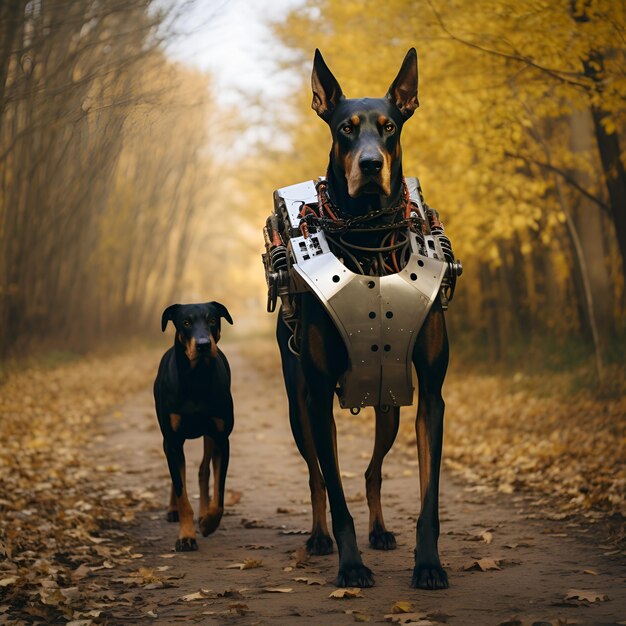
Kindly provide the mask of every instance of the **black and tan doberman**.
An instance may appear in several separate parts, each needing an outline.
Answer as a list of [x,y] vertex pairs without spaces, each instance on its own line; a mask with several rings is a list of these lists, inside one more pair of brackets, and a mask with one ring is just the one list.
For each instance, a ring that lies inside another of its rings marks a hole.
[[[344,343],[332,320],[313,294],[306,292],[298,295],[300,359],[289,350],[291,331],[279,317],[277,332],[289,405],[291,427],[298,447],[308,466],[313,513],[313,529],[306,548],[313,554],[328,554],[333,549],[326,522],[326,489],[330,504],[333,533],[339,552],[338,586],[373,586],[373,573],[363,563],[356,540],[354,524],[346,503],[337,459],[336,430],[333,413],[333,397],[339,379],[350,365]],[[332,142],[327,178],[330,200],[344,215],[357,216],[402,204],[403,182],[400,137],[403,125],[418,106],[417,54],[412,48],[407,54],[399,72],[384,98],[346,99],[338,82],[316,49],[312,73],[313,109],[330,127]],[[438,554],[439,519],[438,502],[444,407],[441,391],[448,361],[448,343],[442,305],[437,297],[420,331],[412,357],[419,381],[419,401],[415,425],[419,463],[421,510],[417,524],[415,562],[411,585],[418,588],[433,589],[447,588],[448,581]],[[385,526],[381,506],[381,469],[384,458],[394,442],[399,426],[399,408],[392,408],[386,411],[376,408],[376,429],[373,455],[365,474],[367,498],[370,512],[369,543],[372,548],[386,550],[396,548],[395,536]],[[370,247],[377,244],[368,234]]]
[[[225,483],[229,460],[229,437],[234,425],[233,404],[230,389],[230,369],[226,357],[217,346],[220,336],[222,317],[232,325],[232,319],[225,306],[216,301],[200,304],[175,304],[166,308],[162,315],[162,330],[165,331],[168,321],[172,321],[176,329],[174,344],[162,357],[154,387],[155,406],[172,483],[167,518],[170,522],[179,521],[179,537],[175,545],[176,551],[190,551],[198,549],[192,509],[187,495],[184,450],[185,440],[203,437],[204,453],[199,470],[200,505],[199,526],[203,537],[211,534],[219,526],[223,512]],[[208,496],[211,462],[213,466],[214,484],[212,497]]]

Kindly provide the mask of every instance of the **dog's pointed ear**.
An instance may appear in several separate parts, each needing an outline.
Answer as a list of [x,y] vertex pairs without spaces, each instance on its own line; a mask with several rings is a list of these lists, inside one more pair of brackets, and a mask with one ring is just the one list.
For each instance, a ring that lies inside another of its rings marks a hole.
[[180,305],[178,304],[174,304],[169,306],[163,311],[162,316],[161,322],[162,332],[165,332],[168,321],[172,321],[173,323],[175,313]]
[[319,50],[316,48],[313,64],[311,79],[312,90],[313,94],[312,107],[316,112],[324,121],[329,122],[331,115],[339,101],[344,98],[342,90],[338,82],[335,78],[326,64]]
[[233,323],[232,317],[226,307],[222,304],[216,301],[213,301],[208,304],[215,308],[219,316],[224,318],[228,322],[232,325]]
[[392,83],[387,93],[386,97],[397,106],[405,120],[412,116],[416,108],[419,108],[418,93],[418,69],[417,54],[415,48],[411,48],[407,53],[398,74]]

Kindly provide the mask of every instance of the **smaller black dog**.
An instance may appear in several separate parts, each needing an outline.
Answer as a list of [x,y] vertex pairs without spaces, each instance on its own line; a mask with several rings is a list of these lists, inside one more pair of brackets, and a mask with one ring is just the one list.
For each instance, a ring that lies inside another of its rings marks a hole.
[[[165,331],[168,321],[172,321],[176,329],[174,345],[162,357],[154,387],[155,405],[172,484],[167,520],[171,522],[180,521],[179,537],[175,546],[176,551],[198,550],[192,510],[186,491],[184,446],[185,439],[204,438],[204,454],[199,470],[200,504],[199,526],[203,536],[209,535],[218,528],[223,513],[225,481],[229,462],[229,437],[234,425],[233,404],[230,388],[231,373],[227,359],[217,347],[220,335],[222,317],[232,325],[232,319],[225,306],[215,301],[202,304],[174,304],[163,310],[161,331]],[[210,464],[212,460],[214,479],[213,498],[209,497]]]

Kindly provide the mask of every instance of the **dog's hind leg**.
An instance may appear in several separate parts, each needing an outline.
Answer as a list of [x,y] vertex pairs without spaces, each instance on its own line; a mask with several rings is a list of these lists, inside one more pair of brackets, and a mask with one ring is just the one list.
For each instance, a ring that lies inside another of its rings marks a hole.
[[177,502],[177,507],[180,519],[179,536],[175,546],[176,551],[192,551],[198,548],[195,536],[195,531],[193,519],[193,511],[188,498],[186,487],[185,458],[183,448],[183,442],[179,442],[169,443],[164,440],[164,449],[167,459],[173,486]]
[[383,518],[381,502],[382,467],[384,458],[392,446],[398,432],[400,409],[395,407],[385,412],[381,411],[380,407],[376,407],[376,423],[374,449],[370,463],[365,473],[366,483],[366,492],[370,515],[369,522],[369,541],[372,548],[382,550],[396,549],[396,542],[394,534],[386,529]]
[[283,374],[288,397],[290,425],[298,450],[307,464],[312,507],[312,527],[311,534],[306,543],[307,552],[312,555],[323,555],[333,553],[333,543],[329,533],[326,517],[326,490],[318,462],[306,405],[304,379],[299,360],[288,348],[287,343],[291,334],[285,323],[279,317],[277,331],[277,337],[281,353],[283,368]]
[[213,465],[213,496],[210,501],[208,509],[206,513],[200,520],[200,529],[203,536],[207,536],[215,531],[219,526],[224,509],[225,484],[229,460],[229,439],[225,437],[213,443],[211,460]]
[[416,588],[439,589],[448,587],[448,577],[441,564],[438,552],[439,523],[438,504],[439,480],[441,461],[443,434],[444,403],[441,392],[448,362],[448,344],[444,316],[438,301],[436,301],[419,334],[414,355],[414,360],[419,382],[419,396],[416,420],[416,430],[419,464],[421,509],[416,528],[416,542],[415,565],[411,585]]
[[200,503],[199,516],[200,520],[206,516],[208,512],[210,501],[209,491],[210,469],[211,460],[214,446],[214,441],[209,437],[205,435],[203,438],[203,457],[199,469],[198,475],[199,485]]

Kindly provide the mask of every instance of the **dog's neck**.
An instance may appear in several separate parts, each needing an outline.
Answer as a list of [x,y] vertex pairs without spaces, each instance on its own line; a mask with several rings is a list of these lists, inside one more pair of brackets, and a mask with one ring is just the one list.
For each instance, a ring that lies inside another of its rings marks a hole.
[[391,193],[388,197],[383,194],[365,193],[355,198],[349,195],[345,173],[334,160],[331,153],[327,174],[329,196],[331,201],[341,212],[354,216],[360,216],[376,210],[399,206],[402,200],[403,192],[402,183],[403,177],[401,161],[393,164],[391,175]]

